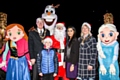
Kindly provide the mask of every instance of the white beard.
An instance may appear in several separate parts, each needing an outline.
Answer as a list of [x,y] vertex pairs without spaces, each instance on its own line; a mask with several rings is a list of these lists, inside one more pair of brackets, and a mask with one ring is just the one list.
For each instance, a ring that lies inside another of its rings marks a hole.
[[55,28],[55,30],[54,35],[56,40],[60,41],[64,41],[65,35],[65,30],[59,30]]

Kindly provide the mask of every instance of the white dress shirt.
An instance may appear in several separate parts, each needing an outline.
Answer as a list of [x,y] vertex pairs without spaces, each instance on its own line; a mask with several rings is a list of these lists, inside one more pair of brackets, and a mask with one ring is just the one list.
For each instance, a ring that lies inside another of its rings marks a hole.
[[41,29],[37,28],[39,34],[42,30],[42,34],[44,31],[44,29]]

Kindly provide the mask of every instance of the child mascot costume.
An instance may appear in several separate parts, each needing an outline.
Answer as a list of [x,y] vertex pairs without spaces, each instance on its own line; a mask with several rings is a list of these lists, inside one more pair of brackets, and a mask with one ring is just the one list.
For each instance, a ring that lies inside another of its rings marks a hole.
[[28,50],[28,37],[25,32],[24,29],[24,27],[22,25],[18,24],[11,24],[7,26],[6,29],[6,39],[7,41],[4,46],[2,53],[2,62],[0,64],[0,68],[5,71],[6,71],[7,75],[6,73],[6,80],[30,80],[30,70],[28,70],[32,68],[32,66],[30,60],[30,58]]
[[99,29],[98,32],[99,32],[98,36],[98,40],[97,47],[99,56],[98,54],[99,65],[100,63],[99,72],[99,80],[119,80],[119,69],[118,62],[118,58],[119,52],[118,54],[119,48],[119,43],[117,42],[117,38],[119,34],[117,31],[116,26],[113,24],[105,23],[107,24],[103,24]]

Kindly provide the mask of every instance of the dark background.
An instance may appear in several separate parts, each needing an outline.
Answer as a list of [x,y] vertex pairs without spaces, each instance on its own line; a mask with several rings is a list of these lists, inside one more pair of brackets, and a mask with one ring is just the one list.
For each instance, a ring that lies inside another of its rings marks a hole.
[[[30,27],[34,26],[36,22],[35,22],[37,17],[41,17],[42,13],[44,13],[44,10],[46,6],[52,4],[57,5],[55,4],[60,4],[59,8],[56,9],[56,13],[58,16],[58,22],[65,22],[66,26],[72,25],[76,27],[77,31],[77,37],[79,37],[81,26],[83,22],[89,22],[92,26],[92,32],[95,37],[96,37],[98,32],[98,28],[104,23],[103,20],[103,15],[107,12],[109,12],[113,14],[114,18],[114,23],[119,29],[120,23],[120,10],[119,12],[120,5],[116,3],[119,3],[114,1],[116,0],[94,0],[96,1],[90,0],[13,0],[1,0],[0,5],[0,12],[4,12],[8,14],[8,24],[14,23],[18,23],[23,25],[26,31],[27,32]],[[120,29],[118,30],[119,32],[120,30]]]
[[[70,25],[75,26],[77,30],[77,37],[79,37],[80,36],[81,26],[83,22],[89,22],[92,26],[92,32],[94,37],[97,37],[98,32],[98,28],[104,23],[103,20],[103,15],[108,12],[113,14],[114,18],[114,23],[116,26],[119,32],[120,32],[120,28],[119,30],[120,24],[120,9],[119,0],[118,1],[112,0],[78,0],[0,0],[0,12],[4,12],[8,14],[8,24],[14,23],[18,23],[23,25],[25,29],[26,32],[28,33],[29,28],[36,25],[36,18],[41,17],[42,13],[44,13],[44,10],[47,5],[55,4],[54,5],[60,4],[59,8],[56,9],[56,13],[58,16],[58,22],[65,22],[67,28]],[[5,77],[4,73],[3,75],[0,75],[0,76]],[[120,37],[118,40],[120,41]],[[0,79],[2,80],[1,77]]]
[[30,27],[34,26],[36,22],[36,18],[41,17],[42,13],[44,13],[44,10],[47,5],[55,4],[54,5],[60,4],[59,8],[56,9],[56,13],[58,16],[58,22],[65,22],[67,28],[70,25],[72,25],[76,27],[77,31],[77,36],[78,38],[81,30],[81,26],[83,22],[89,22],[92,26],[92,32],[95,38],[97,36],[98,32],[98,28],[104,23],[103,20],[103,15],[107,12],[109,12],[113,14],[114,18],[114,23],[117,27],[118,31],[120,31],[120,29],[118,29],[120,25],[119,23],[120,19],[120,10],[119,12],[120,5],[118,4],[119,2],[114,1],[116,0],[94,0],[96,1],[90,0],[0,0],[0,12],[4,12],[8,14],[8,24],[13,23],[17,23],[21,24],[25,27],[26,33]]
[[22,24],[25,27],[26,33],[30,27],[34,26],[36,22],[35,22],[37,17],[41,17],[42,13],[44,13],[44,10],[46,6],[52,4],[57,5],[55,4],[60,4],[59,8],[56,9],[56,13],[58,16],[58,22],[65,22],[66,26],[72,25],[76,27],[77,31],[77,36],[79,37],[81,26],[83,22],[89,22],[92,26],[92,32],[95,37],[96,37],[98,32],[98,28],[103,24],[103,15],[107,12],[109,12],[113,14],[114,18],[114,23],[119,29],[120,24],[120,10],[119,12],[120,5],[116,3],[120,3],[119,2],[115,2],[115,0],[94,0],[96,1],[90,0],[13,0],[1,0],[0,5],[0,12],[4,12],[8,14],[8,24],[14,23],[18,23]]

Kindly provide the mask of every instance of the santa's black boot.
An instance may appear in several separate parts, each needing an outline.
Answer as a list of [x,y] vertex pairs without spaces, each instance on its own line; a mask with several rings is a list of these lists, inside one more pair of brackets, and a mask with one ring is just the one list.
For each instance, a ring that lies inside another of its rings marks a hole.
[[63,80],[63,78],[61,77],[59,77],[59,80]]

